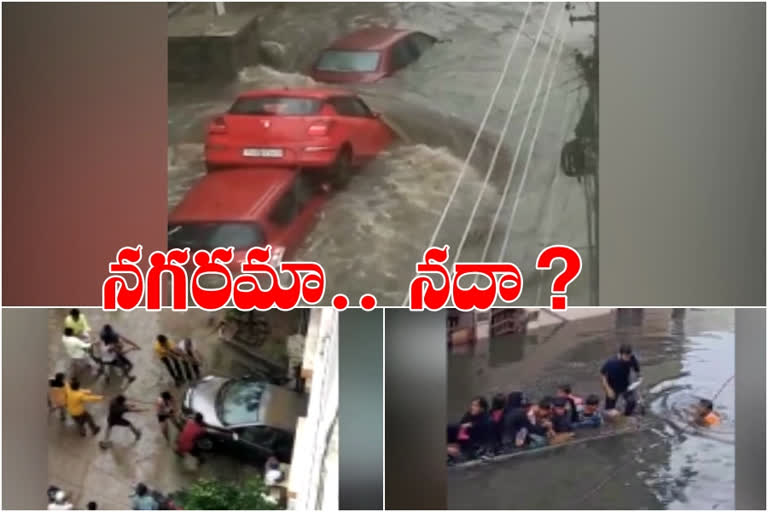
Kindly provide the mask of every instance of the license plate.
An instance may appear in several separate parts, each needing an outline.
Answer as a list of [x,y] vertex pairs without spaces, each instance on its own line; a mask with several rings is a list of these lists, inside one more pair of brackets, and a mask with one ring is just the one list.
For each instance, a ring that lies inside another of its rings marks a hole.
[[252,148],[247,148],[243,150],[243,156],[246,157],[269,158],[283,158],[283,149],[274,149]]

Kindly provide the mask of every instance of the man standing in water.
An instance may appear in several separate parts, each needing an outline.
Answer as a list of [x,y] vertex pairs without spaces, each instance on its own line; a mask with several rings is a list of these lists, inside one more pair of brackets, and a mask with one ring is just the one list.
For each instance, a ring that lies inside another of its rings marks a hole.
[[624,414],[631,417],[637,402],[633,391],[629,391],[631,370],[635,371],[638,377],[640,376],[640,371],[638,362],[633,353],[630,345],[625,344],[620,346],[618,355],[605,362],[601,370],[601,381],[606,394],[605,405],[606,411],[615,410],[619,396],[623,396],[625,403],[625,407]]

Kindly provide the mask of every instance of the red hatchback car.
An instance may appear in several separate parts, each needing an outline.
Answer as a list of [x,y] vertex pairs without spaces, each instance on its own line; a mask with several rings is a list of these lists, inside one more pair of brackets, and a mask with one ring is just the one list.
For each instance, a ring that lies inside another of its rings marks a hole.
[[345,183],[351,172],[351,168],[375,157],[393,141],[393,131],[356,95],[348,91],[329,89],[275,89],[254,91],[241,94],[226,114],[216,117],[209,126],[205,147],[205,160],[209,170],[228,167],[287,166],[330,171],[336,185]]
[[370,27],[356,31],[337,40],[321,53],[311,70],[311,77],[317,81],[333,83],[362,83],[373,82],[390,75],[407,66],[418,59],[437,42],[436,38],[422,32],[398,29]]
[[234,246],[235,258],[231,266],[234,273],[239,273],[240,265],[244,260],[248,249],[272,244],[274,263],[291,255],[302,243],[314,224],[317,216],[326,200],[327,194],[311,184],[306,176],[297,171],[283,168],[265,168],[257,172],[247,169],[236,169],[207,174],[190,190],[169,216],[168,231],[168,248],[190,248],[193,252],[202,249],[211,250],[216,248]]

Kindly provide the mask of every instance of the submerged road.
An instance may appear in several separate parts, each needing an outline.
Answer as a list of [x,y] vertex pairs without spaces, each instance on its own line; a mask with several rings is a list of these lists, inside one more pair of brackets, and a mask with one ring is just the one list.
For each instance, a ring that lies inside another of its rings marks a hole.
[[643,324],[616,326],[613,315],[569,323],[559,330],[547,327],[524,338],[498,338],[467,352],[448,355],[448,421],[457,421],[473,396],[524,390],[535,400],[554,392],[559,384],[570,383],[579,397],[594,393],[602,397],[598,377],[601,364],[623,343],[630,343],[639,359],[644,380],[641,390],[648,410],[644,418],[653,428],[642,432],[588,442],[464,470],[456,468],[448,471],[448,507],[462,509],[729,509],[734,507],[734,386],[726,386],[714,405],[724,418],[722,424],[709,430],[691,427],[686,409],[701,397],[712,397],[734,371],[733,309],[691,310],[683,322],[670,321],[670,310],[646,310]]
[[[313,84],[305,74],[315,56],[314,52],[341,35],[367,24],[417,28],[445,40],[395,76],[359,89],[364,98],[407,138],[377,159],[352,180],[350,187],[335,196],[296,258],[320,262],[326,270],[328,302],[334,293],[347,293],[354,304],[362,293],[374,292],[380,305],[401,305],[415,264],[420,260],[456,180],[482,118],[508,52],[517,33],[523,30],[488,124],[435,244],[457,246],[482,186],[495,147],[540,27],[545,27],[533,55],[504,144],[478,208],[461,259],[468,262],[479,258],[488,237],[492,236],[488,260],[497,260],[508,225],[542,100],[532,112],[499,224],[491,234],[490,225],[501,196],[539,78],[542,74],[562,3],[553,5],[545,18],[546,4],[534,4],[528,21],[521,27],[527,3],[435,3],[233,4],[227,13],[260,16],[261,36],[280,54],[278,70],[263,65],[242,70],[239,82],[224,87],[172,84],[169,90],[169,210],[204,173],[201,158],[205,121],[228,107],[237,91],[268,86],[301,86]],[[558,162],[562,142],[572,134],[586,96],[572,53],[574,49],[591,50],[591,24],[562,24],[565,45],[511,229],[511,242],[502,258],[517,264],[532,278],[526,281],[521,301],[527,304],[549,301],[547,291],[554,275],[543,274],[543,294],[533,270],[535,257],[542,248],[553,243],[565,243],[581,250],[586,259],[587,236],[585,195],[581,185],[559,173]],[[568,288],[571,305],[588,304],[589,297],[587,270]]]

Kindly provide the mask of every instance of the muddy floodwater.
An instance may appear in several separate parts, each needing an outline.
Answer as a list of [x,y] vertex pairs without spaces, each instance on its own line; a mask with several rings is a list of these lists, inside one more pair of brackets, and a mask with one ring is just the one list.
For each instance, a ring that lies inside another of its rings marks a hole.
[[623,343],[631,343],[640,363],[643,380],[640,394],[650,428],[624,436],[600,439],[539,454],[532,454],[468,469],[448,468],[448,508],[470,509],[732,509],[734,505],[734,390],[732,381],[724,386],[714,403],[723,423],[708,429],[692,426],[687,409],[700,398],[712,398],[734,373],[733,310],[689,310],[684,321],[670,320],[670,310],[645,310],[643,317],[618,322],[614,313],[555,328],[548,328],[524,338],[494,339],[465,352],[448,354],[448,420],[456,421],[474,395],[524,390],[535,399],[553,393],[559,383],[570,383],[577,395],[600,394],[599,374],[601,364]]
[[[358,92],[401,134],[401,140],[355,176],[348,188],[334,196],[295,258],[323,263],[327,278],[326,303],[334,293],[345,292],[355,304],[362,293],[374,292],[380,305],[401,305],[415,269],[446,205],[485,112],[509,50],[518,36],[507,74],[472,159],[435,241],[437,245],[450,244],[455,250],[469,225],[461,260],[478,262],[488,242],[486,261],[510,260],[520,266],[527,278],[520,302],[545,303],[553,274],[536,274],[534,260],[539,251],[552,243],[568,244],[582,251],[584,266],[581,277],[569,287],[569,299],[574,305],[591,303],[586,200],[583,185],[561,174],[558,165],[562,143],[572,135],[587,94],[573,56],[574,50],[591,51],[592,23],[568,25],[562,4],[533,4],[524,24],[527,3],[267,3],[263,4],[230,4],[228,14],[259,17],[260,36],[268,42],[277,62],[244,69],[236,83],[220,87],[173,83],[169,89],[169,210],[203,174],[202,145],[206,121],[227,108],[238,91],[277,86],[306,86],[314,83],[306,74],[318,50],[338,37],[362,26],[377,25],[413,28],[429,33],[443,40],[409,67],[378,83],[359,87]],[[533,137],[551,70],[557,70],[534,146]],[[512,103],[515,109],[493,167],[494,152]],[[574,15],[588,15],[591,7],[580,3]],[[564,39],[563,53],[558,54],[556,41]],[[500,203],[499,222],[490,229]],[[532,144],[530,164],[525,165]]]

